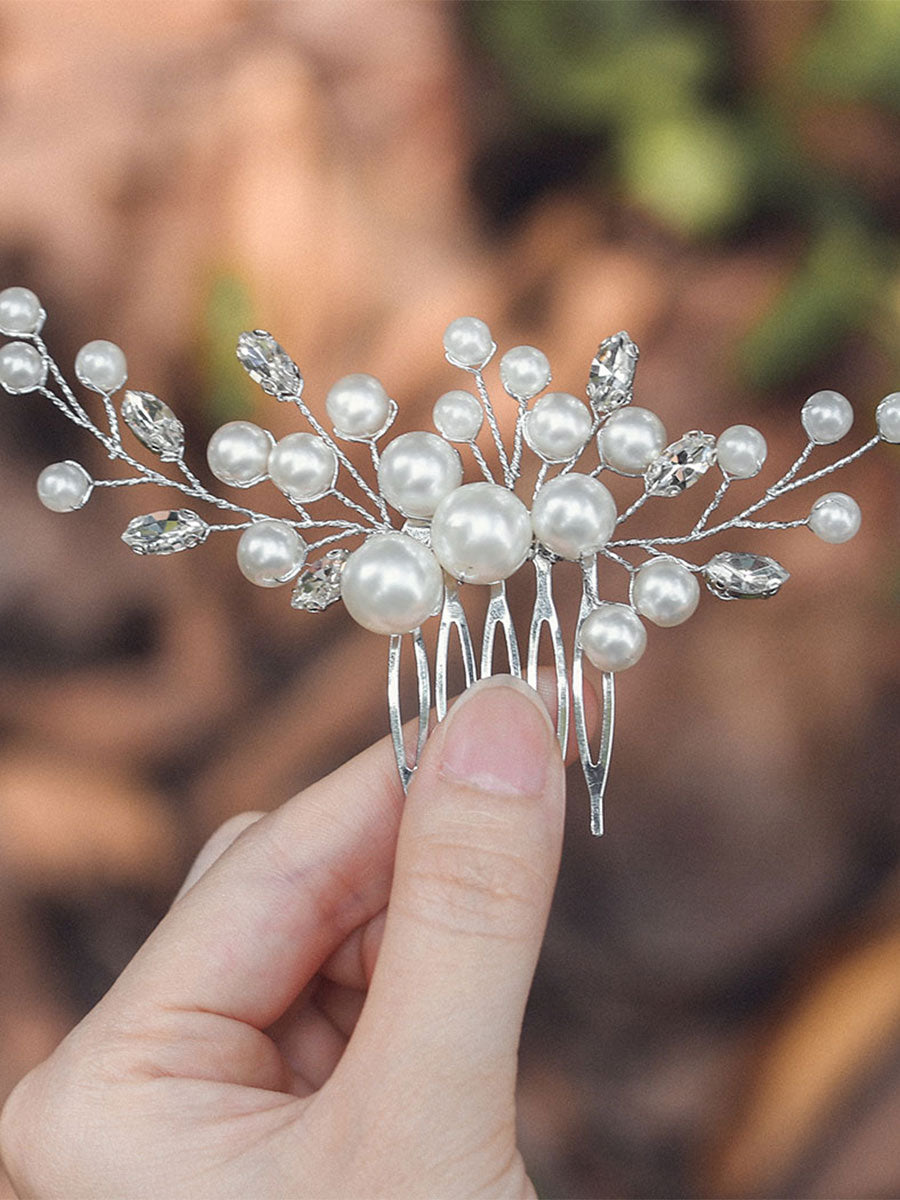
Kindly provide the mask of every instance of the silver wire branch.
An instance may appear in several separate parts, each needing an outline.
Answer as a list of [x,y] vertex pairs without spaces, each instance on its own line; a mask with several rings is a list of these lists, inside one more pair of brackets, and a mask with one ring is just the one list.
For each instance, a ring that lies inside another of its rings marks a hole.
[[704,529],[712,513],[716,511],[724,498],[732,482],[732,478],[726,475],[717,490],[713,498],[710,502],[693,527],[692,533],[696,534]]
[[523,450],[523,444],[524,424],[527,413],[527,401],[518,398],[518,408],[515,426],[513,452],[510,469],[513,483],[519,478],[521,471],[521,465]]
[[481,450],[474,441],[469,444],[476,462],[487,481],[492,483],[496,482],[493,474]]
[[489,394],[484,380],[482,367],[471,369],[481,401],[491,432],[502,470],[505,486],[510,489],[514,487],[515,479],[512,472],[497,420]]

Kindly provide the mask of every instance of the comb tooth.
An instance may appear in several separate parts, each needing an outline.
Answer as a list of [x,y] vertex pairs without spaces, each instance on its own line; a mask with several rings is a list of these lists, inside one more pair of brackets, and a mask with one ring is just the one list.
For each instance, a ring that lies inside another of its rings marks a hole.
[[426,645],[419,628],[411,633],[416,668],[418,703],[418,725],[416,743],[413,761],[409,762],[403,736],[403,722],[400,698],[400,678],[403,635],[392,635],[390,639],[388,667],[388,698],[390,731],[399,773],[404,790],[407,790],[428,735],[431,700],[431,684]]
[[456,581],[447,576],[437,644],[435,662],[435,701],[437,720],[443,720],[447,711],[447,675],[451,627],[456,629],[465,675],[465,688],[469,687],[478,677],[474,649],[465,611],[460,601]]
[[535,553],[533,559],[536,575],[536,594],[529,634],[526,682],[536,689],[541,634],[544,624],[549,628],[556,673],[557,703],[557,735],[564,754],[568,739],[569,711],[569,697],[565,650],[560,623],[552,592],[552,561],[543,554]]
[[596,555],[583,560],[583,589],[573,654],[572,687],[575,731],[582,766],[589,794],[592,834],[599,837],[603,832],[603,801],[609,770],[612,751],[615,710],[615,689],[614,674],[603,672],[601,694],[602,714],[599,750],[596,759],[592,757],[589,741],[584,699],[583,656],[579,638],[581,624],[597,604],[596,571]]
[[509,673],[516,677],[522,678],[521,659],[515,630],[507,599],[505,581],[491,584],[483,638],[481,662],[481,677],[485,678],[493,674],[493,651],[495,638],[498,627],[502,628],[506,643]]

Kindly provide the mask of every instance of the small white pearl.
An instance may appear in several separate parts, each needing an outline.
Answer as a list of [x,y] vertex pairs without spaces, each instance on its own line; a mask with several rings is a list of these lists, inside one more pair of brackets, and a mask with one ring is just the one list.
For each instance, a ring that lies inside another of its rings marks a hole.
[[846,493],[834,492],[822,496],[813,504],[809,519],[809,527],[819,538],[828,543],[839,544],[847,541],[855,536],[861,525],[861,511],[856,501]]
[[22,394],[30,392],[43,385],[47,377],[48,365],[34,346],[19,340],[5,344],[0,350],[0,383],[10,394]]
[[524,424],[524,436],[529,446],[546,461],[552,463],[565,462],[580,453],[590,436],[592,427],[592,417],[585,404],[576,397],[567,393],[555,392],[541,397],[527,415]]
[[644,653],[647,639],[646,630],[636,613],[628,606],[621,604],[605,603],[596,608],[587,616],[580,629],[579,642],[585,654],[594,666],[605,672],[616,672],[635,665]]
[[667,445],[667,435],[663,422],[652,412],[643,408],[629,406],[609,415],[597,434],[599,452],[604,463],[625,475],[634,476],[641,474]]
[[885,396],[876,408],[876,422],[879,434],[884,441],[895,444],[900,442],[900,391]]
[[125,356],[120,347],[109,341],[98,339],[88,343],[79,350],[75,360],[75,373],[80,382],[85,386],[99,393],[110,394],[122,387],[127,378],[127,365]]
[[480,403],[475,396],[464,390],[455,389],[444,393],[435,403],[433,410],[433,419],[435,426],[443,437],[453,442],[473,442],[477,437],[483,421],[483,411]]
[[767,444],[761,432],[753,427],[741,424],[737,424],[726,429],[719,437],[716,444],[717,460],[722,472],[735,479],[747,479],[757,475],[766,461],[767,453]]
[[307,556],[307,545],[292,526],[283,521],[271,519],[254,523],[243,532],[239,540],[237,550],[237,560],[240,570],[249,581],[261,587],[271,588],[286,583],[298,573]]
[[211,471],[216,478],[225,483],[237,487],[249,487],[266,479],[269,458],[274,442],[272,435],[251,422],[243,421],[234,421],[221,426],[212,436],[207,447],[207,459]]
[[403,634],[413,630],[438,611],[443,599],[443,575],[437,559],[424,544],[400,532],[374,534],[347,559],[340,574],[341,596],[351,617],[366,629],[383,634]]
[[70,512],[81,508],[87,501],[93,489],[93,481],[85,469],[78,463],[70,460],[48,465],[40,474],[37,481],[37,492],[41,503],[50,510],[56,512]]
[[524,562],[532,543],[531,517],[525,505],[512,493],[503,487],[485,481],[464,485],[443,499],[435,512],[431,529],[433,550],[439,561],[450,574],[466,583],[488,584],[500,581],[513,574]]
[[495,348],[489,327],[480,319],[473,317],[462,317],[454,320],[447,327],[443,336],[443,344],[447,358],[455,365],[471,368],[483,366],[490,358]]
[[338,460],[333,450],[319,437],[311,433],[300,432],[287,435],[277,442],[268,455],[268,474],[273,483],[288,496],[297,501],[311,501],[319,498],[333,488],[338,468]]
[[538,349],[531,346],[523,345],[511,349],[502,356],[499,367],[501,381],[505,390],[513,397],[524,400],[532,398],[545,388],[551,379],[550,365],[546,356]]
[[533,503],[532,520],[535,535],[541,543],[554,553],[572,562],[597,551],[610,539],[616,523],[616,507],[612,495],[600,481],[587,475],[572,472],[555,478],[544,484]]
[[634,577],[633,598],[637,612],[661,627],[673,627],[687,620],[696,610],[700,596],[700,588],[696,575],[672,559],[660,557],[652,560],[642,565]]
[[853,409],[846,397],[836,391],[824,390],[811,395],[801,410],[801,419],[803,427],[811,441],[821,445],[826,445],[835,443],[848,433],[853,423]]
[[335,431],[340,436],[353,439],[368,439],[380,434],[388,423],[391,411],[390,400],[381,382],[373,376],[365,373],[354,373],[341,378],[330,389],[326,398],[326,409]]
[[9,287],[0,292],[0,333],[13,336],[39,333],[45,319],[45,315],[38,297],[29,289],[22,287]]
[[463,475],[462,463],[458,454],[445,440],[432,433],[417,431],[400,435],[386,447],[381,457],[378,469],[379,490],[387,502],[407,517],[420,518],[431,517],[441,500],[461,484]]

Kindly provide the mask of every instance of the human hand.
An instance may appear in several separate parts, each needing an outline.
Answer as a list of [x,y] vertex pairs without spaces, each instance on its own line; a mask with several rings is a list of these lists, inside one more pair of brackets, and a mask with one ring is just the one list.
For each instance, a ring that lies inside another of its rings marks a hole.
[[0,1144],[11,1178],[20,1195],[65,1198],[298,1198],[521,1196],[534,1194],[516,1145],[514,1098],[520,1028],[558,871],[564,808],[564,771],[548,713],[533,690],[502,676],[471,687],[429,739],[404,804],[389,742],[380,743],[269,815],[245,814],[225,824],[204,848],[171,910],[105,997],[49,1058],[18,1085],[0,1118]]

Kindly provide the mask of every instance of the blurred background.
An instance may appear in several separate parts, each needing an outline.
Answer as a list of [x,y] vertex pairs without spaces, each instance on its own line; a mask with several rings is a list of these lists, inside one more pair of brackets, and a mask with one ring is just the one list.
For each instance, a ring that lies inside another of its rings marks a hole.
[[[557,387],[581,395],[600,338],[626,328],[642,348],[636,399],[659,413],[670,431],[758,423],[769,441],[769,464],[748,499],[782,472],[803,446],[799,407],[819,387],[844,391],[857,410],[848,450],[871,436],[876,401],[900,386],[900,9],[897,0],[445,3],[374,0],[4,3],[0,4],[0,282],[32,287],[50,312],[45,337],[66,371],[84,341],[105,336],[126,348],[132,385],[164,396],[185,422],[194,465],[205,476],[205,440],[223,420],[247,416],[282,436],[298,423],[250,384],[232,355],[239,331],[270,328],[301,365],[314,409],[336,377],[360,369],[379,375],[402,410],[397,429],[429,428],[433,399],[464,382],[442,358],[441,332],[458,314],[484,317],[502,349],[525,341],[549,354]],[[562,876],[525,1029],[521,1080],[522,1150],[543,1197],[896,1197],[900,1192],[900,825],[897,808],[899,448],[882,446],[834,482],[862,503],[864,527],[851,544],[828,547],[804,529],[714,547],[774,553],[794,574],[777,600],[729,607],[707,595],[686,626],[651,631],[647,657],[622,679],[605,838],[590,839],[583,783],[573,770]],[[229,537],[166,560],[133,557],[117,537],[131,517],[161,505],[126,488],[97,494],[83,511],[60,517],[39,506],[33,482],[45,464],[72,456],[104,475],[98,449],[42,401],[7,397],[0,433],[0,1099],[103,992],[159,918],[202,841],[234,811],[272,807],[387,731],[384,647],[335,607],[317,616],[292,611],[286,591],[258,591],[238,574]],[[656,517],[685,528],[712,494],[705,483]],[[823,485],[783,501],[773,518],[803,517]]]

